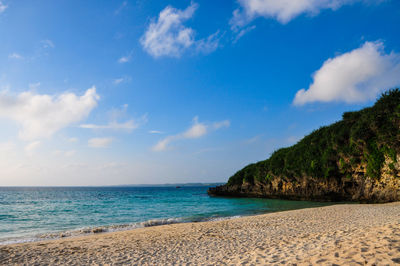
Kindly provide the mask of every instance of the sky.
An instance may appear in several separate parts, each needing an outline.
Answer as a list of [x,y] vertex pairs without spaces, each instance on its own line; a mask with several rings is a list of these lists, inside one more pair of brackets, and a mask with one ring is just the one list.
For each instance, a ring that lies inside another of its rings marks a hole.
[[292,145],[314,130],[339,120],[343,112],[357,110],[372,105],[383,91],[400,86],[400,0],[226,0],[222,1],[188,0],[151,1],[139,0],[86,1],[64,0],[0,0],[0,186],[66,186],[181,183],[190,182],[223,182],[247,164],[267,159],[275,149]]

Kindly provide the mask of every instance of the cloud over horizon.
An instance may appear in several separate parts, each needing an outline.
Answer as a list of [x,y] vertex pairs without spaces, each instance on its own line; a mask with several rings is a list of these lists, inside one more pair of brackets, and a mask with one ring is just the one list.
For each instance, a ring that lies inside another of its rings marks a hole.
[[176,57],[180,57],[188,48],[195,48],[196,52],[210,53],[217,49],[219,44],[219,32],[217,32],[204,39],[198,40],[195,39],[195,32],[192,28],[184,26],[184,22],[192,18],[199,5],[193,2],[184,10],[180,10],[170,6],[168,6],[161,11],[157,19],[152,21],[147,28],[145,34],[140,38],[140,42],[144,50],[152,56],[156,58],[163,56]]
[[322,67],[313,74],[313,81],[307,90],[302,89],[297,92],[293,103],[296,105],[302,105],[312,102],[323,102],[340,101],[348,103],[356,103],[374,99],[380,93],[384,90],[389,89],[400,84],[400,55],[393,52],[386,54],[384,50],[384,46],[382,42],[365,42],[362,46],[351,51],[327,60],[323,63]]
[[104,137],[106,138],[92,138],[88,140],[88,146],[94,148],[107,148],[114,140],[115,139],[108,137]]
[[15,96],[6,92],[0,93],[0,117],[12,120],[20,125],[19,136],[22,140],[31,141],[44,138],[48,138],[58,131],[80,121],[88,116],[91,111],[96,107],[99,96],[96,92],[95,86],[89,89],[81,96],[71,93],[64,93],[58,96],[43,94],[37,94],[30,92],[23,92]]
[[197,116],[193,118],[193,125],[185,131],[181,133],[175,135],[171,135],[166,137],[158,142],[155,146],[152,147],[153,151],[165,151],[170,143],[176,141],[184,139],[195,139],[203,137],[211,131],[220,129],[226,127],[230,127],[230,121],[226,120],[218,122],[215,122],[211,124],[200,123]]
[[25,146],[24,150],[25,150],[26,155],[31,156],[33,156],[35,152],[39,147],[41,144],[41,142],[39,141],[34,141],[32,142],[31,142]]

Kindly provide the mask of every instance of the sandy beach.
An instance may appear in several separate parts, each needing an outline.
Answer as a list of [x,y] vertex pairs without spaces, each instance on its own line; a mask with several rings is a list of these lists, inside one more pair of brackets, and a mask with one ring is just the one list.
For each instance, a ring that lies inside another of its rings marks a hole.
[[59,264],[68,265],[102,264],[165,265],[177,264],[192,265],[228,264],[233,265],[338,265],[393,265],[400,264],[400,203],[370,205],[346,204],[290,211],[219,221],[168,225],[144,228],[121,232],[97,234],[89,236],[31,243],[0,246],[0,265],[22,264],[33,265]]

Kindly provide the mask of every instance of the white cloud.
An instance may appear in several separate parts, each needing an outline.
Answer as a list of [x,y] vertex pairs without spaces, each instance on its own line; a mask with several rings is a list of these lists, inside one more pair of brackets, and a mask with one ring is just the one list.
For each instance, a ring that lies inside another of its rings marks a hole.
[[39,141],[34,141],[25,146],[25,152],[28,156],[32,156],[39,147],[41,144],[41,142]]
[[21,139],[29,141],[50,137],[58,131],[72,124],[80,121],[86,117],[97,105],[99,97],[96,92],[96,88],[92,87],[86,91],[84,95],[78,96],[73,93],[64,93],[58,96],[54,96],[43,94],[35,94],[31,92],[25,92],[21,93],[16,96],[7,94],[7,92],[0,94],[0,117],[16,121],[22,127],[18,134]]
[[383,90],[391,88],[400,84],[400,55],[395,53],[386,54],[384,50],[384,45],[380,42],[367,42],[362,46],[352,51],[327,60],[324,63],[320,69],[313,74],[313,83],[309,86],[308,90],[302,89],[297,92],[294,101],[294,105],[303,105],[310,102],[320,102],[341,101],[349,103],[362,102],[373,99]]
[[79,126],[80,128],[91,129],[102,129],[121,130],[133,130],[139,127],[139,123],[135,123],[135,121],[134,120],[130,120],[128,121],[123,123],[115,122],[110,122],[110,123],[105,125],[87,124],[83,124]]
[[109,146],[113,141],[113,138],[93,138],[88,140],[88,146],[94,148],[105,148]]
[[140,40],[143,47],[148,53],[155,57],[163,56],[165,55],[179,57],[183,50],[194,44],[194,33],[193,29],[184,26],[183,22],[191,18],[198,7],[198,4],[193,3],[183,11],[168,6],[160,12],[158,19],[155,23],[154,21],[148,26],[147,30]]
[[149,133],[152,134],[163,134],[164,132],[156,130],[150,130]]
[[2,3],[2,1],[0,1],[0,13],[2,13],[6,10],[8,6]]
[[181,138],[180,136],[178,139],[178,136],[169,136],[161,140],[154,146],[153,146],[152,150],[155,151],[162,151],[166,150],[169,143],[175,140],[177,140]]
[[254,25],[252,26],[250,26],[240,30],[239,33],[238,33],[233,41],[233,43],[235,43],[246,34],[250,32],[256,28],[256,26]]
[[129,82],[131,81],[131,77],[129,76],[124,76],[126,77],[121,77],[113,80],[113,84],[116,85],[120,85],[118,84]]
[[318,14],[322,10],[327,9],[336,10],[340,8],[341,6],[351,4],[357,2],[380,2],[383,0],[278,0],[238,0],[241,8],[234,10],[233,17],[230,22],[233,29],[237,29],[246,25],[254,19],[258,17],[271,18],[277,20],[284,25],[296,17],[303,14],[314,15]]
[[109,119],[110,117],[110,122],[107,124],[102,125],[94,124],[83,124],[79,126],[81,128],[97,130],[125,130],[130,132],[131,131],[136,129],[147,122],[148,121],[147,114],[142,115],[140,118],[136,119],[129,119],[128,121],[124,122],[119,122],[117,121],[124,118],[127,116],[127,112],[128,104],[124,104],[120,109],[114,108],[110,111],[108,113]]
[[121,64],[130,62],[132,58],[132,53],[131,51],[128,55],[120,57],[118,60],[119,64],[120,62]]
[[214,52],[219,46],[220,36],[219,31],[215,32],[217,33],[212,34],[208,37],[204,39],[202,39],[196,42],[196,49],[197,51],[202,53],[207,54]]
[[194,124],[186,131],[181,135],[183,138],[192,139],[199,138],[207,134],[207,125],[198,122],[198,117],[195,117],[194,120]]
[[216,122],[209,125],[210,124],[201,123],[198,121],[198,117],[196,116],[193,120],[193,124],[190,128],[183,132],[175,135],[168,136],[161,140],[153,147],[153,151],[163,151],[167,149],[169,144],[172,142],[183,139],[195,139],[200,138],[204,136],[210,132],[210,131],[219,129],[223,127],[229,127],[231,123],[227,120],[225,120],[220,122]]
[[198,4],[192,2],[191,5],[184,10],[181,10],[168,6],[160,12],[158,19],[155,21],[151,22],[143,36],[141,37],[140,42],[146,52],[156,58],[161,56],[180,57],[182,53],[191,47],[194,47],[198,52],[209,53],[217,49],[219,42],[219,32],[215,33],[204,39],[196,41],[195,38],[195,32],[192,28],[184,26],[183,23],[189,19],[192,18],[198,6]]
[[[8,58],[13,59],[23,59],[23,56],[19,54],[14,52],[15,53],[9,54]],[[1,7],[0,5],[0,9],[1,11]]]

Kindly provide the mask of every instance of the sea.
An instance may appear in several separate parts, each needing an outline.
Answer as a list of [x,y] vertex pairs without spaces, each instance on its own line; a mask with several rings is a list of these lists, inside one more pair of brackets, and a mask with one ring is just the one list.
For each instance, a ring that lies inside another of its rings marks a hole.
[[0,245],[46,240],[85,235],[104,232],[120,231],[151,226],[178,223],[210,221],[235,218],[245,216],[296,209],[325,206],[330,203],[251,198],[240,198],[210,197],[207,193],[208,186],[187,186],[177,187],[173,186],[141,187],[122,186],[124,187],[0,187]]

